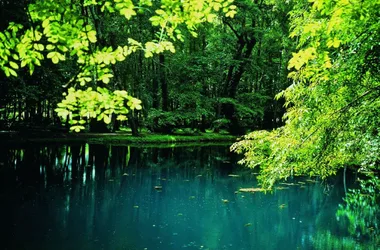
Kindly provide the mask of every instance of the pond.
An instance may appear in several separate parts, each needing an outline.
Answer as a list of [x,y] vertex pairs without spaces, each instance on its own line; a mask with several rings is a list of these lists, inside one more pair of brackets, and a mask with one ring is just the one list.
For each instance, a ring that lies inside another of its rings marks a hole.
[[51,145],[34,144],[15,147],[2,146],[0,160],[0,224],[1,244],[3,249],[118,249],[137,250],[211,249],[215,250],[230,249],[243,250],[262,249],[349,249],[353,246],[359,248],[376,246],[361,242],[347,234],[347,228],[340,226],[336,213],[344,195],[343,180],[340,176],[324,183],[315,178],[294,179],[280,184],[271,192],[237,192],[241,188],[257,187],[256,173],[237,165],[238,156],[229,153],[229,146],[208,146],[164,148],[96,145]]

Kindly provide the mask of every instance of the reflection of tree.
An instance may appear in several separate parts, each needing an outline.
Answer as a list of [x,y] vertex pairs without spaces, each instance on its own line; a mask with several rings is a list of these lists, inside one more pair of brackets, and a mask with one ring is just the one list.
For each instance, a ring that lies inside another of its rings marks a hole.
[[380,230],[380,197],[379,193],[380,189],[380,179],[376,176],[372,175],[369,179],[364,180],[360,180],[360,189],[354,189],[349,192],[344,200],[345,204],[340,206],[339,210],[337,212],[337,219],[342,220],[347,226],[349,233],[359,239],[374,241],[380,244],[380,236],[379,238]]
[[[54,250],[57,243],[67,239],[67,248],[96,249],[135,249],[136,245],[143,249],[146,245],[167,244],[160,249],[172,250],[187,247],[191,248],[203,246],[212,249],[223,249],[231,247],[235,249],[280,249],[284,246],[298,246],[304,249],[310,249],[313,237],[315,249],[372,249],[370,243],[365,243],[367,248],[353,237],[349,235],[346,228],[340,228],[330,219],[335,217],[335,209],[338,205],[337,197],[341,197],[342,189],[333,189],[329,196],[325,196],[319,183],[291,187],[286,190],[275,189],[271,194],[258,193],[250,194],[233,193],[241,187],[257,186],[254,176],[235,167],[236,158],[228,154],[228,147],[197,147],[149,148],[102,145],[78,145],[35,145],[22,149],[10,149],[4,150],[6,158],[0,156],[0,160],[5,163],[2,171],[7,170],[8,187],[26,187],[27,193],[22,193],[22,208],[17,204],[6,207],[3,211],[8,214],[22,209],[22,213],[15,212],[14,218],[26,215],[33,219],[26,221],[16,234],[18,237],[37,225],[40,231],[31,233],[23,241],[34,245],[34,234],[47,235],[50,239],[42,248]],[[15,219],[10,218],[3,226],[8,231]],[[5,245],[10,246],[16,242],[13,237]],[[238,178],[228,177],[229,173],[238,174]],[[341,215],[339,223],[345,222],[345,215]],[[154,186],[161,186],[162,190],[156,190]],[[372,225],[377,233],[379,227]],[[177,242],[182,245],[169,245]],[[349,206],[358,210],[362,208]],[[7,235],[14,233],[11,229]],[[7,200],[15,200],[14,196]]]
[[313,237],[313,244],[315,249],[378,249],[375,247],[380,245],[380,197],[379,193],[380,189],[380,181],[378,177],[372,174],[370,174],[366,180],[360,180],[360,188],[350,190],[344,199],[344,204],[340,204],[336,214],[337,221],[339,222],[338,234],[329,230],[319,230]]

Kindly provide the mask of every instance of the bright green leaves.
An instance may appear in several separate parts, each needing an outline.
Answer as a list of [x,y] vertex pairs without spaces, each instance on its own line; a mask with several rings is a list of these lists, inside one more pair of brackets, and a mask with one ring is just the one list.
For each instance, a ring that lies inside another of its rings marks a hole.
[[39,44],[35,43],[33,46],[35,50],[40,51],[44,51],[44,45],[43,44]]
[[87,33],[88,40],[92,43],[96,43],[97,40],[96,35],[96,31],[92,30]]
[[19,38],[17,37],[17,33],[23,26],[14,23],[10,23],[8,27],[4,32],[0,32],[0,69],[4,72],[7,77],[13,76],[17,77],[17,73],[15,70],[19,69],[19,65],[15,62],[20,59],[16,52],[16,47],[19,42]]
[[261,170],[260,180],[264,186],[272,186],[276,180],[297,175],[317,175],[323,178],[336,173],[340,168],[347,166],[359,167],[365,170],[380,168],[378,154],[380,117],[378,113],[380,106],[380,82],[378,76],[378,65],[372,62],[380,60],[378,52],[374,52],[378,47],[380,26],[378,21],[380,2],[371,0],[355,1],[339,0],[335,1],[311,0],[312,5],[299,3],[290,15],[292,31],[291,36],[297,38],[298,50],[289,62],[288,68],[293,70],[289,75],[294,83],[276,97],[280,98],[284,97],[287,111],[284,117],[287,125],[271,132],[258,131],[248,135],[241,141],[235,144],[232,149],[245,155],[242,163],[252,167],[259,165]]
[[[128,56],[137,51],[143,51],[146,58],[166,51],[175,52],[175,48],[172,41],[177,40],[183,41],[184,37],[181,30],[184,26],[195,38],[197,36],[196,29],[201,23],[207,22],[214,23],[219,13],[232,18],[236,13],[236,6],[232,4],[234,0],[185,0],[181,1],[171,0],[162,0],[153,6],[153,0],[95,0],[73,1],[37,0],[27,6],[29,17],[33,24],[28,28],[23,29],[21,25],[11,23],[7,29],[0,33],[0,69],[8,76],[16,76],[19,68],[27,67],[32,75],[36,66],[41,66],[41,61],[46,58],[51,60],[54,65],[70,59],[78,64],[78,72],[75,78],[76,83],[69,82],[80,88],[85,88],[89,85],[96,86],[99,81],[105,84],[110,83],[113,77],[112,65],[125,60]],[[59,116],[69,119],[72,131],[80,131],[87,120],[93,118],[109,123],[113,114],[117,115],[117,119],[125,120],[128,110],[134,109],[138,110],[142,108],[140,101],[131,97],[125,92],[111,92],[103,88],[80,90],[70,88],[65,99],[58,106],[57,111]],[[102,36],[103,28],[95,29],[96,19],[103,16],[113,18],[117,15],[125,17],[128,22],[133,22],[135,17],[142,13],[146,13],[140,18],[148,18],[153,26],[160,27],[157,40],[139,41],[129,38],[114,46],[99,44],[98,39]],[[96,12],[98,6],[103,13]]]
[[130,0],[114,0],[115,4],[115,6],[116,7],[112,8],[110,2],[106,2],[104,8],[107,8],[108,10],[112,9],[112,11],[117,10],[119,11],[120,15],[124,16],[127,20],[129,20],[134,16],[137,14],[135,10],[134,11],[135,7],[132,1]]
[[293,56],[289,62],[288,67],[290,69],[294,67],[297,71],[298,70],[303,66],[309,62],[309,61],[315,59],[317,56],[316,52],[317,53],[315,48],[311,47],[300,51],[296,53],[293,53]]
[[334,38],[330,38],[327,42],[327,47],[331,48],[330,47],[338,48],[340,46],[341,40],[340,40],[336,37],[332,37]]
[[60,62],[58,61],[63,61],[65,60],[65,56],[62,54],[58,52],[51,52],[47,54],[47,58],[50,58],[54,64],[56,64]]
[[150,20],[153,26],[157,26],[161,28],[161,34],[158,35],[162,37],[164,32],[170,39],[177,40],[175,39],[182,40],[182,37],[178,31],[179,26],[183,24],[186,25],[187,30],[194,35],[196,34],[195,30],[198,25],[205,22],[214,22],[216,15],[220,11],[224,13],[226,17],[233,17],[236,13],[236,6],[232,4],[234,0],[223,1],[225,0],[209,0],[205,1],[191,0],[183,0],[180,4],[176,1],[164,1],[160,8],[155,11],[155,15],[150,18]]
[[128,20],[132,18],[132,16],[136,15],[136,13],[133,9],[129,8],[124,8],[120,10],[120,14],[122,15]]
[[[197,36],[196,26],[204,22],[214,22],[217,12],[222,12],[229,17],[233,17],[236,12],[236,6],[232,4],[234,0],[212,0],[198,1],[194,0],[176,1],[163,0],[158,10],[150,10],[153,15],[150,19],[152,25],[161,27],[158,41],[146,42],[144,46],[139,42],[128,38],[129,47],[112,51],[97,47],[97,34],[92,23],[82,17],[83,7],[78,3],[50,0],[38,0],[28,6],[28,10],[33,21],[35,27],[25,30],[23,34],[17,36],[23,27],[17,24],[11,23],[8,29],[0,34],[0,67],[8,76],[17,74],[15,64],[6,66],[11,55],[16,55],[22,67],[28,67],[31,75],[36,65],[40,66],[45,54],[55,64],[65,60],[68,54],[76,59],[79,64],[85,65],[85,71],[91,66],[93,70],[99,69],[95,64],[105,64],[104,68],[119,61],[123,61],[130,54],[138,50],[144,50],[146,58],[166,51],[176,52],[174,46],[167,38],[184,41],[179,25],[185,25],[193,36]],[[103,11],[113,12],[117,11],[129,21],[137,14],[137,10],[147,10],[153,5],[151,0],[141,0],[136,3],[130,0],[117,0],[109,1],[85,0],[84,6],[100,5]],[[107,84],[112,76],[100,72],[101,78],[97,79]],[[83,85],[89,77],[87,72],[82,72],[87,79],[78,78],[78,82]]]
[[135,110],[133,109],[140,110],[142,109],[141,102],[139,99],[134,98],[130,98],[130,99],[127,103],[127,105],[131,108],[129,109]]
[[3,69],[4,72],[7,77],[9,77],[11,75],[16,77],[17,75],[16,71],[11,68],[4,66],[0,68]]
[[20,69],[19,68],[18,64],[12,61],[9,62],[9,63],[12,68],[18,70],[16,69]]
[[59,104],[55,111],[64,121],[68,120],[71,125],[71,130],[78,132],[84,129],[84,125],[91,119],[97,119],[98,121],[102,121],[107,124],[111,123],[113,115],[116,115],[116,119],[121,120],[126,120],[129,111],[134,109],[138,110],[141,109],[141,101],[132,97],[125,91],[117,91],[111,92],[107,89],[98,87],[95,92],[92,88],[88,88],[85,90],[76,90],[73,88],[69,89],[65,99]]
[[152,57],[154,53],[155,54],[161,53],[165,51],[169,51],[173,53],[175,53],[175,49],[173,44],[170,42],[166,41],[162,41],[158,43],[151,42],[147,42],[145,45],[144,51],[145,53],[145,57]]

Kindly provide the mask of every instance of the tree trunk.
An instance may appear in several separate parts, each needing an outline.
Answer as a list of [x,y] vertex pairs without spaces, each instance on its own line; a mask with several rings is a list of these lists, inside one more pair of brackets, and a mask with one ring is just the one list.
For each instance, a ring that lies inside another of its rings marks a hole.
[[131,129],[132,135],[133,136],[139,136],[138,127],[138,119],[136,113],[135,115],[135,111],[131,111],[130,116],[129,114],[128,121]]
[[[251,55],[253,49],[257,42],[254,34],[248,34],[248,32],[242,34],[238,34],[230,24],[226,23],[232,30],[238,38],[238,44],[237,49],[233,58],[237,63],[230,66],[227,74],[224,86],[223,96],[227,98],[236,99],[237,88],[244,72],[245,72],[246,66]],[[237,116],[236,107],[231,103],[222,103],[222,112],[224,115],[230,122],[228,129],[230,133],[236,135],[240,135],[245,133],[245,129],[240,125],[239,120]],[[252,21],[252,27],[255,27],[255,23],[256,22]]]
[[161,86],[162,102],[162,110],[164,111],[168,111],[168,88],[166,76],[165,71],[165,56],[162,54],[160,54],[159,57],[159,77]]

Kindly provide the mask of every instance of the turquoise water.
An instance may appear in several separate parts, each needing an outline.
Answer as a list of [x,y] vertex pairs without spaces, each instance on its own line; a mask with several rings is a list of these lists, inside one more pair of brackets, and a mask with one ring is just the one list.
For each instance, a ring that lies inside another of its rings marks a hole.
[[21,148],[3,148],[0,159],[1,239],[3,249],[120,249],[137,250],[211,249],[215,250],[230,249],[244,250],[259,249],[349,249],[354,246],[360,249],[362,243],[351,237],[337,219],[336,212],[344,194],[341,176],[322,184],[316,179],[307,178],[292,180],[278,185],[272,193],[257,192],[253,193],[236,192],[241,188],[257,187],[256,175],[236,164],[238,157],[228,152],[228,146],[207,147],[152,148],[118,147],[95,145],[33,145]]

